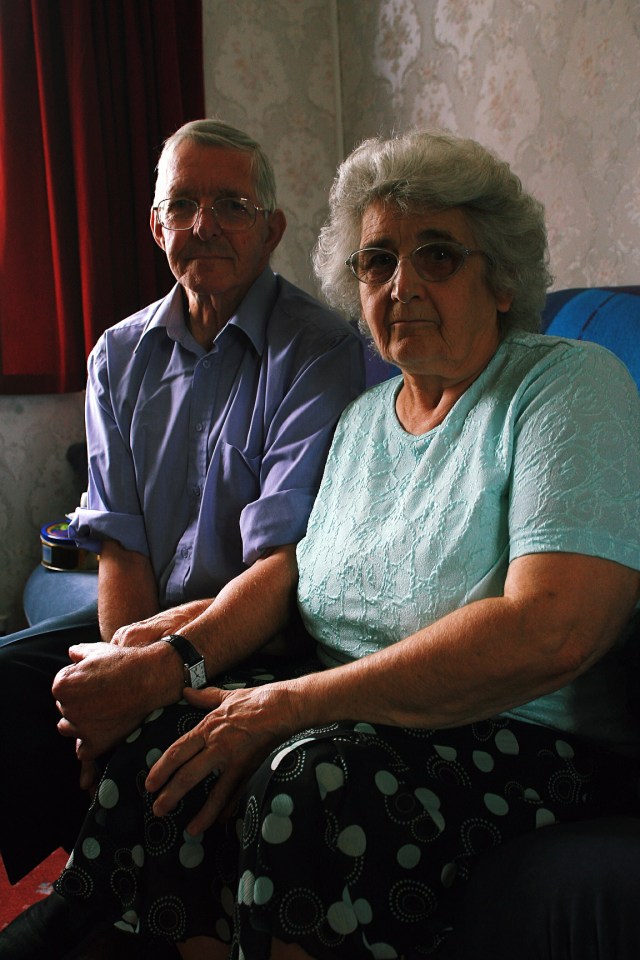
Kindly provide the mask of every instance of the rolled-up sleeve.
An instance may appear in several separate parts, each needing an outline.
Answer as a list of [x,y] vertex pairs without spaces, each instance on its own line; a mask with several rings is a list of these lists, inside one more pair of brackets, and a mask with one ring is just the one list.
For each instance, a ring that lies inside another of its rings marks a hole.
[[344,408],[361,393],[364,385],[364,364],[362,343],[355,333],[337,335],[329,346],[301,369],[274,414],[268,429],[260,469],[260,497],[244,506],[240,519],[244,563],[251,564],[269,548],[299,541],[305,534],[308,520],[318,489],[336,424]]
[[149,549],[138,495],[134,466],[130,448],[125,441],[112,407],[107,364],[107,338],[103,335],[89,357],[85,415],[88,447],[89,475],[86,506],[79,507],[72,515],[69,528],[70,534],[81,548],[99,553],[104,539],[116,540],[125,548],[149,556]]

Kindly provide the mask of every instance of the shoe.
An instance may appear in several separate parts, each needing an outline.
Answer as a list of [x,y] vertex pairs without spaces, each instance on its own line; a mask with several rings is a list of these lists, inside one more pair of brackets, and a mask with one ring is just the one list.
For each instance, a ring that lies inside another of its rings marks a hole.
[[105,924],[96,922],[89,912],[81,920],[79,908],[54,891],[46,898],[37,902],[13,920],[0,934],[0,957],[4,960],[62,960],[73,956],[100,933]]

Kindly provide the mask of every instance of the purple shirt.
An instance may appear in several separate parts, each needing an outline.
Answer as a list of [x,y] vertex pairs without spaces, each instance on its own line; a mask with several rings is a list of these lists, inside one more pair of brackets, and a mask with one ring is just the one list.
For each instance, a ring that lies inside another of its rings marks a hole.
[[194,340],[185,323],[185,297],[178,284],[169,295],[104,332],[89,357],[86,414],[89,460],[88,503],[73,514],[70,532],[83,547],[99,551],[101,539],[111,539],[150,558],[163,608],[213,594],[270,548],[299,541],[304,535],[337,419],[347,403],[364,389],[364,365],[361,339],[342,318],[267,268],[251,287],[235,315],[219,333],[209,353]]

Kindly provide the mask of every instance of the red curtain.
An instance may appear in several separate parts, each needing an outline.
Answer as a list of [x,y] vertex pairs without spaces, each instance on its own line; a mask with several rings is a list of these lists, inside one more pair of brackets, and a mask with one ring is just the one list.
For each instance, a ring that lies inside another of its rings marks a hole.
[[173,282],[163,255],[154,244],[148,226],[155,167],[161,142],[183,122],[204,116],[201,0],[0,0],[0,394],[68,392],[84,388],[87,354],[103,329],[164,294]]

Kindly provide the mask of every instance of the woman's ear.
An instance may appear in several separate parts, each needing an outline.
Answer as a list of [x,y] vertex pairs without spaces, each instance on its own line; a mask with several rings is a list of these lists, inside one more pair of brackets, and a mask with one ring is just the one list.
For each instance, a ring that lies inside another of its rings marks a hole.
[[496,308],[499,313],[507,313],[510,308],[513,301],[513,293],[496,293],[495,296]]

